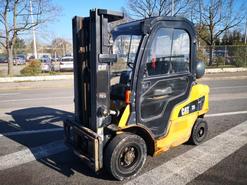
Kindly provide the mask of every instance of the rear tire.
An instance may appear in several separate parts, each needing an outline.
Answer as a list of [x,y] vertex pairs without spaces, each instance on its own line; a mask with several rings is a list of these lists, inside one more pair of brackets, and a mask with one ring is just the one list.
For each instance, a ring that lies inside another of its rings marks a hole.
[[128,133],[124,133],[119,135],[118,135],[110,142],[106,148],[104,155],[104,166],[108,172],[112,174],[113,177],[119,180],[129,179],[135,176],[140,171],[144,164],[146,160],[147,152],[147,150],[145,142],[140,136],[134,134]]
[[194,145],[198,145],[204,141],[207,136],[208,130],[208,125],[206,121],[201,118],[198,118],[195,123],[193,127],[189,141],[189,143],[190,143]]

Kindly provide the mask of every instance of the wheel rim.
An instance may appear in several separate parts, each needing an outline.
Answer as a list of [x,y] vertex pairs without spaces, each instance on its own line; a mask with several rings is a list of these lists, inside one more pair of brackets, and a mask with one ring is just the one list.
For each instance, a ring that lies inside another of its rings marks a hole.
[[204,136],[204,128],[202,127],[200,127],[198,131],[198,138],[200,138]]
[[196,138],[195,139],[199,142],[203,141],[206,135],[205,136],[206,132],[206,127],[205,129],[204,125],[201,125],[201,126],[197,128],[196,133]]
[[134,146],[126,146],[121,152],[119,158],[119,167],[122,169],[128,169],[132,167],[136,164],[138,157],[138,151],[136,147]]
[[110,150],[106,150],[105,157],[105,164],[107,168],[114,177],[119,180],[122,180],[126,178],[130,178],[134,176],[140,171],[144,164],[146,160],[147,152],[145,141],[140,137],[136,135],[132,134],[126,134],[116,136],[113,140],[108,146]]

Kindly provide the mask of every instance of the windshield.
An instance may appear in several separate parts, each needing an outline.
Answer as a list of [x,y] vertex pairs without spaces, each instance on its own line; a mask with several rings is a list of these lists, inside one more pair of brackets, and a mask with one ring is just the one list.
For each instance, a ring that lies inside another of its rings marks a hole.
[[138,49],[140,44],[141,38],[141,36],[139,35],[120,35],[116,37],[113,43],[113,54],[117,54],[117,62],[112,65],[111,70],[113,73],[120,73],[123,71],[130,70],[133,68],[136,58]]

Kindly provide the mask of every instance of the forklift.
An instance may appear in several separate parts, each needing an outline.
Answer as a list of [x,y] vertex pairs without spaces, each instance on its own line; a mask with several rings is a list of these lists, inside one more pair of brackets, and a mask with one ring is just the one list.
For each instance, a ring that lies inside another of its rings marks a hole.
[[64,120],[65,143],[71,147],[76,155],[80,157],[93,171],[98,172],[103,169],[107,170],[112,176],[118,180],[131,179],[139,173],[145,162],[147,155],[156,156],[174,147],[187,142],[197,145],[203,142],[207,136],[208,126],[203,116],[208,112],[208,101],[209,87],[198,83],[196,79],[200,78],[204,75],[205,67],[203,62],[196,61],[196,36],[194,25],[184,17],[171,17],[165,16],[155,17],[124,23],[114,26],[119,22],[123,22],[124,17],[123,13],[101,9],[92,9],[88,17],[74,17],[72,21],[73,35],[74,77],[74,100],[75,110],[73,120]]

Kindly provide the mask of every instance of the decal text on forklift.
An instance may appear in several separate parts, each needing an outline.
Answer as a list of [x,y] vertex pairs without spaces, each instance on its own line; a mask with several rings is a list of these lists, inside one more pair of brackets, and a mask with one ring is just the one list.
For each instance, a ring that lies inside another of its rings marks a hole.
[[205,100],[205,96],[202,97],[190,103],[182,108],[179,113],[178,117],[180,117],[194,112],[199,111],[201,110]]

